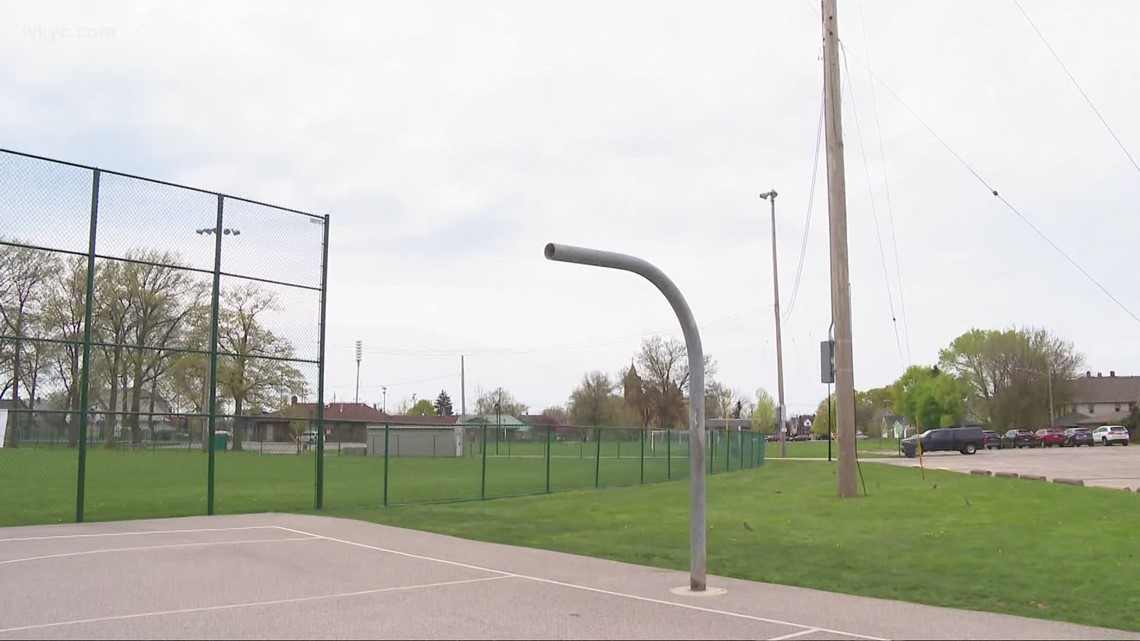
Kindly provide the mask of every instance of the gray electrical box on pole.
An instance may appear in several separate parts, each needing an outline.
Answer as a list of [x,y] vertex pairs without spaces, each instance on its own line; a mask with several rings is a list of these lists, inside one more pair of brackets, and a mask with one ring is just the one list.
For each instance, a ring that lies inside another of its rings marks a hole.
[[835,381],[834,340],[821,341],[820,347],[821,355],[821,382],[825,384],[833,384]]

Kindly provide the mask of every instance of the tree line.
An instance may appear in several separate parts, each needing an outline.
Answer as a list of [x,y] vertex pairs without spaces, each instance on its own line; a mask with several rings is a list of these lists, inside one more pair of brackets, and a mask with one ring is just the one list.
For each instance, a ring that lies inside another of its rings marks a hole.
[[[889,416],[899,417],[921,430],[967,424],[982,424],[998,430],[1046,425],[1050,422],[1050,385],[1054,408],[1064,406],[1071,398],[1071,381],[1077,377],[1085,359],[1071,343],[1040,328],[1014,328],[1002,330],[970,329],[940,350],[938,361],[932,364],[911,366],[890,385],[856,393],[855,426],[866,433],[883,428],[883,420]],[[812,430],[820,435],[830,432],[834,411],[834,396],[832,410],[828,412],[828,398],[819,403]]]
[[[141,443],[144,435],[143,415],[152,426],[156,416],[176,411],[199,415],[208,412],[211,325],[211,285],[189,272],[175,253],[132,249],[123,260],[97,260],[94,278],[92,337],[88,408],[81,407],[81,359],[87,296],[87,257],[42,251],[16,244],[0,244],[0,334],[0,396],[10,396],[21,407],[62,413],[14,413],[15,428],[7,431],[5,447],[16,447],[22,426],[45,427],[65,432],[68,445],[76,445],[79,414],[86,411],[93,415],[97,439],[110,448],[127,433],[132,444]],[[247,283],[220,291],[218,323],[217,401],[236,417],[246,417],[285,407],[290,396],[308,393],[305,377],[291,361],[296,351],[290,341],[266,328],[264,315],[279,308],[274,296],[255,284]],[[245,420],[235,420],[233,448],[241,449]]]

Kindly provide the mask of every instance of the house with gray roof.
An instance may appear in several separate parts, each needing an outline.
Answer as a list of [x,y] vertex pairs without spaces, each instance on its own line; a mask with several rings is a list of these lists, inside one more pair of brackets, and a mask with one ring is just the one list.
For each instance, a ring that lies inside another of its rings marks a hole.
[[1054,420],[1056,427],[1093,427],[1109,424],[1120,424],[1140,407],[1140,376],[1118,376],[1115,371],[1110,371],[1107,376],[1099,372],[1094,375],[1091,371],[1087,371],[1084,376],[1069,381],[1069,401],[1056,409],[1061,416]]

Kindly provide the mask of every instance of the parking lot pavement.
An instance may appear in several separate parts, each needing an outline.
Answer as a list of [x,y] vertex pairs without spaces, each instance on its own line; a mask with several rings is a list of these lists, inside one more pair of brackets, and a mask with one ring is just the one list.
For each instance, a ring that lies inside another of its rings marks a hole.
[[[1057,478],[1081,480],[1087,486],[1140,490],[1140,446],[1096,446],[1092,447],[984,450],[972,455],[965,455],[955,452],[941,452],[924,455],[925,467],[968,473],[972,470],[982,470],[1044,476],[1051,481]],[[919,465],[918,459],[898,458],[878,459],[864,458],[863,461],[914,467]]]

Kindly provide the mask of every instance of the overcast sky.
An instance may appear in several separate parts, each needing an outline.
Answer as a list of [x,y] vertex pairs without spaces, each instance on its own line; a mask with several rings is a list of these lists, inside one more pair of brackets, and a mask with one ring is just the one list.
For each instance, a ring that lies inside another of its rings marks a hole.
[[[459,354],[466,354],[468,407],[478,390],[504,386],[534,410],[562,403],[586,370],[626,368],[644,335],[680,335],[668,305],[648,283],[632,275],[543,260],[542,246],[551,241],[632,253],[660,266],[686,293],[722,382],[741,391],[776,390],[770,218],[760,192],[775,188],[786,393],[789,413],[812,412],[827,390],[819,381],[818,347],[830,322],[826,182],[822,156],[797,298],[791,303],[807,220],[822,84],[819,4],[803,0],[683,3],[637,2],[32,2],[4,0],[0,50],[0,146],[200,187],[330,216],[327,399],[352,400],[355,340],[364,341],[360,400],[381,403],[381,385],[388,385],[388,408],[414,393],[431,398],[446,388],[459,410]],[[896,93],[977,172],[1126,306],[1140,311],[1135,258],[1140,176],[1011,1],[933,2],[840,0],[840,36],[848,49],[843,91],[856,387],[888,385],[910,363],[932,363],[939,349],[972,327],[1041,326],[1074,342],[1093,372],[1140,373],[1140,325],[988,192],[890,93]],[[1133,42],[1140,5],[1130,0],[1073,2],[1025,0],[1021,3],[1131,153],[1140,157],[1139,54]],[[300,219],[277,224],[245,218],[243,265],[254,271],[314,274],[319,228]],[[169,228],[139,226],[135,233],[194,255],[193,221],[169,217]],[[315,297],[283,292],[283,323],[316,328]],[[867,62],[884,83],[872,87]]]

